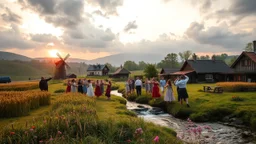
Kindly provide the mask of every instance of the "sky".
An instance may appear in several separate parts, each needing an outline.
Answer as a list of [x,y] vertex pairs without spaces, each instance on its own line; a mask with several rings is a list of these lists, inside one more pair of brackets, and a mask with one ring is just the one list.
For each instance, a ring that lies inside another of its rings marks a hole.
[[256,41],[256,0],[155,0],[0,0],[0,51],[6,51],[21,54],[32,58],[41,57],[54,57],[57,51],[64,57],[68,53],[74,58],[80,58],[89,60],[114,54],[123,53],[157,53],[161,54],[174,53],[190,50],[198,55],[227,53],[228,55],[240,54],[248,42]]

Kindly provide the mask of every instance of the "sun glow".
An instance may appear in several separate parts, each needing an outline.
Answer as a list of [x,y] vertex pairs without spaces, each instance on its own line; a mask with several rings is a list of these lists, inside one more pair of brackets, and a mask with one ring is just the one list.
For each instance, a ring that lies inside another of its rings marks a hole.
[[58,56],[55,54],[59,53],[59,51],[55,49],[51,50],[48,51],[48,52],[50,56],[56,58]]

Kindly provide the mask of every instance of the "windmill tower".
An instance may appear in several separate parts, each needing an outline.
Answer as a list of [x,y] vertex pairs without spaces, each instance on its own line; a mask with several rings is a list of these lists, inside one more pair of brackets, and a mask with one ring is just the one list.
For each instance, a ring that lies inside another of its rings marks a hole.
[[69,65],[65,62],[69,57],[70,56],[68,53],[64,59],[61,57],[59,53],[56,53],[56,54],[60,59],[59,61],[55,62],[56,68],[55,67],[54,79],[66,79],[66,66],[69,70],[70,69]]

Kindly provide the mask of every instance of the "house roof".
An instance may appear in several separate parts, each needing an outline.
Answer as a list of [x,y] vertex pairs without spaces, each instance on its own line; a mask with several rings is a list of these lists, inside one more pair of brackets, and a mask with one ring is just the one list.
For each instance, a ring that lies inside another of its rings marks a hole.
[[239,61],[242,57],[242,56],[246,56],[250,58],[250,59],[256,63],[256,53],[254,52],[242,52],[238,58],[236,60],[231,66],[232,69]]
[[233,73],[233,71],[224,61],[220,60],[187,60],[183,65],[181,69],[180,68],[180,72],[181,70],[182,72],[187,64],[190,65],[193,70],[197,73]]
[[193,70],[189,70],[191,71],[180,71],[172,73],[172,75],[184,75],[195,71]]
[[[173,73],[179,71],[179,68],[162,68],[161,72],[160,73],[162,74],[168,74]],[[162,72],[163,70],[165,72],[163,73]]]
[[102,71],[105,67],[107,65],[103,65],[99,64],[97,65],[89,65],[88,69],[86,70],[89,71]]
[[120,74],[131,74],[130,71],[129,71],[126,69],[122,67],[118,68],[113,74],[113,75]]

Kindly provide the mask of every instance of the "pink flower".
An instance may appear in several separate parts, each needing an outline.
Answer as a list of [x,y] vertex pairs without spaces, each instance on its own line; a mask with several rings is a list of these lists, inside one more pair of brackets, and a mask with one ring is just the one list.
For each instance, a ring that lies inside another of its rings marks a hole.
[[139,128],[135,130],[135,134],[142,134],[143,132],[142,128]]
[[58,131],[58,134],[61,135],[63,133],[60,131]]
[[202,131],[202,128],[199,126],[198,128],[197,126],[197,131],[200,135]]
[[154,138],[154,142],[158,143],[159,141],[159,136],[157,136]]
[[45,120],[42,122],[45,124],[48,122]]
[[35,130],[31,128],[30,130],[31,132]]
[[130,139],[126,141],[129,143],[132,141]]
[[52,136],[49,140],[49,141],[53,141],[53,140]]
[[39,142],[39,143],[43,143],[43,140],[42,140],[40,141]]
[[193,128],[192,131],[196,136],[197,133],[197,129],[195,128]]

